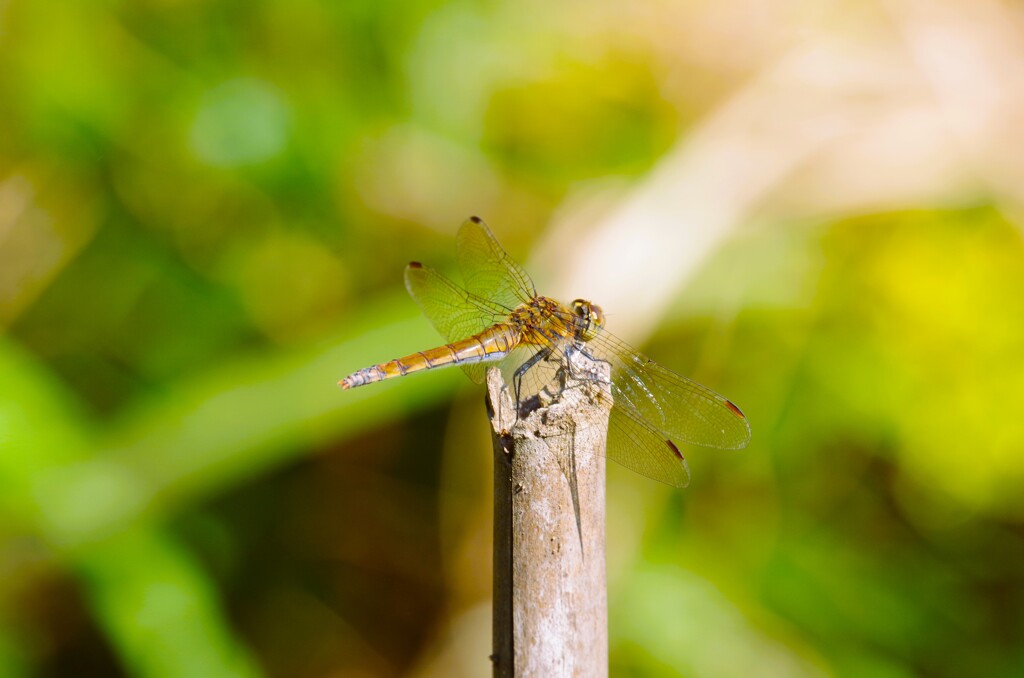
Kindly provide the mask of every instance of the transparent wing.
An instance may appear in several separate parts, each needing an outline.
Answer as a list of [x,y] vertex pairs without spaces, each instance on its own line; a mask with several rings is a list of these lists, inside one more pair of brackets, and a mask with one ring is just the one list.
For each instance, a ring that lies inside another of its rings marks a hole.
[[[414,261],[405,268],[405,281],[407,290],[437,330],[448,343],[472,336],[507,318],[511,310],[493,302],[470,293],[433,269]],[[483,383],[487,365],[486,363],[459,364],[465,373],[476,383]]]
[[727,449],[738,449],[746,446],[751,436],[748,421],[736,405],[713,391],[654,362],[603,329],[595,338],[587,342],[585,350],[593,358],[608,362],[611,368],[611,386],[615,409],[623,409],[623,415],[665,434],[667,438],[688,444]]
[[638,418],[635,410],[627,407],[620,407],[616,401],[610,413],[607,446],[607,457],[633,471],[652,479],[677,487],[686,487],[690,481],[690,471],[683,455],[665,434],[658,431],[643,420]]
[[[613,403],[609,421],[608,458],[647,477],[679,487],[687,486],[690,476],[685,459],[673,441],[718,448],[741,448],[750,440],[750,427],[741,411],[732,402],[697,383],[658,365],[604,330],[585,345],[586,354],[609,365]],[[440,333],[449,341],[465,338],[506,319],[515,307],[537,296],[530,276],[504,251],[484,222],[475,217],[465,222],[457,235],[457,253],[466,286],[465,290],[430,268],[414,263],[405,270],[408,290]],[[522,376],[520,398],[531,397],[556,380],[558,366],[564,364],[566,350],[575,350],[568,345],[551,345],[549,359],[541,361]],[[522,346],[498,361],[508,384],[512,382],[519,365],[539,349],[535,346]],[[487,363],[461,366],[474,381],[483,382]],[[571,324],[571,316],[560,320]]]
[[466,290],[477,296],[497,303],[510,309],[537,296],[536,290],[532,280],[525,270],[509,256],[497,241],[487,225],[478,217],[470,217],[461,227],[457,236],[457,255]]

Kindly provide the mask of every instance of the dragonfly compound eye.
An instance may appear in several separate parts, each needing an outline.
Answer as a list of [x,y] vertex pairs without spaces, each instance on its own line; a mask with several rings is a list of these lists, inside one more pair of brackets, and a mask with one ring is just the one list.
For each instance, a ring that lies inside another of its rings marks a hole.
[[580,332],[580,336],[584,341],[588,341],[594,338],[598,333],[604,321],[603,313],[599,307],[585,300],[578,299],[572,302],[572,312],[583,321],[579,323],[581,328]]

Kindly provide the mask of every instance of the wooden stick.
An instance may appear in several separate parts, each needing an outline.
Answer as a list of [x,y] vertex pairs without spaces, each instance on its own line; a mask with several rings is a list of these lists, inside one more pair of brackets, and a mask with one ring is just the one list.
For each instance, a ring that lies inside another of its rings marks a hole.
[[[605,571],[605,449],[610,396],[606,388],[594,383],[565,387],[550,404],[536,401],[537,409],[517,412],[498,369],[488,371],[488,406],[493,430],[495,498],[494,505],[494,544],[493,667],[495,676],[608,676],[607,601]],[[596,369],[607,382],[607,364],[586,362],[590,370]]]

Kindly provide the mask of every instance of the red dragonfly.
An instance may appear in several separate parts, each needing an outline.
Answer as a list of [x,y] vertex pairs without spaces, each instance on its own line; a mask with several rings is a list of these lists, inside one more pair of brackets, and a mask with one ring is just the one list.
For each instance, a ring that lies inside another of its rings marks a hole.
[[[609,366],[610,380],[605,385],[612,395],[607,452],[609,458],[634,471],[673,486],[684,487],[690,482],[689,468],[676,442],[725,449],[745,448],[751,435],[748,421],[737,406],[719,394],[652,361],[605,330],[602,308],[581,298],[567,306],[538,294],[528,273],[506,253],[482,219],[474,217],[466,221],[457,235],[457,254],[465,285],[459,286],[434,269],[413,261],[405,270],[406,288],[442,336],[451,343],[358,370],[338,383],[344,390],[429,369],[458,365],[477,383],[483,383],[488,365],[497,364],[515,387],[516,401],[536,394],[553,380],[554,368],[569,364],[575,351]],[[577,378],[602,379],[584,373]]]

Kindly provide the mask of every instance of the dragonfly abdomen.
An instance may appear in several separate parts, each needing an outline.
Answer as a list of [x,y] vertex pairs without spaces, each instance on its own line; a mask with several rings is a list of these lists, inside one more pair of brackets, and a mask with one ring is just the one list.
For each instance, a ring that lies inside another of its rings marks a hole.
[[499,323],[474,336],[445,345],[361,369],[341,380],[339,384],[344,390],[424,370],[443,367],[450,365],[495,361],[504,357],[521,342],[521,333],[510,325]]

